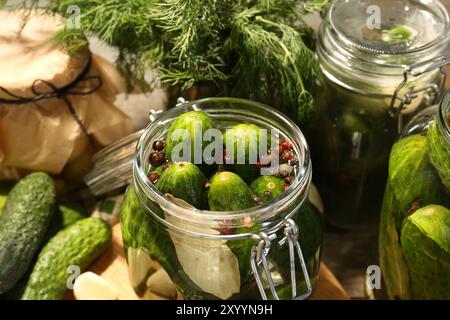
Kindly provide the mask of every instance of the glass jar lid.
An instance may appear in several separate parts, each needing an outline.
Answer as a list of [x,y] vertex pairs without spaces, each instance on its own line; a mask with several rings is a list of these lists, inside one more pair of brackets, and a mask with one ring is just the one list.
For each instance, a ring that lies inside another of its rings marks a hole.
[[[450,21],[448,13],[444,6],[437,0],[335,0],[331,6],[321,26],[318,38],[317,53],[323,70],[327,76],[337,83],[349,89],[357,91],[391,95],[404,78],[404,71],[409,67],[429,61],[434,61],[439,57],[443,55],[450,39]],[[423,83],[433,81],[438,71],[434,68],[433,71],[423,75],[420,79]]]
[[349,46],[370,54],[405,54],[424,50],[428,48],[443,45],[447,45],[449,33],[449,18],[446,9],[440,2],[432,0],[384,0],[372,1],[364,0],[360,1],[340,0],[334,2],[329,12],[330,22],[340,39]]

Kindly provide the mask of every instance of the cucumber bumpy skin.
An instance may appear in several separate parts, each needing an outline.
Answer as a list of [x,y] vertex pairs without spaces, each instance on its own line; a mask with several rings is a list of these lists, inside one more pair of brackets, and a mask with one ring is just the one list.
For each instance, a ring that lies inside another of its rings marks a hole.
[[[178,116],[172,124],[168,131],[165,143],[165,152],[167,159],[172,160],[172,152],[176,145],[182,142],[189,137],[183,136],[175,136],[174,134],[178,130],[185,130],[189,134],[191,150],[190,162],[195,163],[195,155],[194,157],[196,139],[202,142],[202,156],[205,147],[210,143],[207,141],[203,141],[203,134],[209,129],[213,129],[217,128],[211,117],[205,113],[200,111],[191,111]],[[201,132],[197,130],[201,128]]]
[[233,211],[247,209],[255,206],[255,204],[251,190],[239,176],[232,172],[225,171],[219,172],[213,176],[208,194],[208,202],[211,211]]
[[418,299],[446,300],[450,299],[450,232],[450,210],[442,206],[436,205],[430,205],[420,209],[405,219],[402,225],[401,236],[401,241],[402,251],[409,271],[411,288],[411,299]]
[[[257,155],[257,161],[259,161],[259,147],[260,141],[263,137],[259,133],[261,128],[253,124],[240,124],[226,130],[223,136],[224,143],[227,151],[227,156],[226,167],[231,171],[239,175],[246,183],[250,183],[260,175],[260,168],[256,167],[256,163],[250,163],[250,159],[251,155]],[[238,157],[239,153],[245,151],[245,163],[241,164],[238,163]],[[270,140],[270,131],[267,131],[267,150],[269,150],[271,145]],[[240,150],[243,146],[244,150]]]
[[74,273],[70,273],[69,266],[78,266],[82,272],[107,248],[111,240],[111,228],[107,223],[97,218],[90,218],[83,219],[64,229],[55,235],[42,250],[39,255],[21,300],[61,300],[68,288],[67,285],[69,278]]
[[206,209],[206,197],[205,186],[207,181],[204,175],[196,165],[188,162],[178,162],[173,164],[166,170],[162,173],[156,185],[156,188],[163,193],[169,193],[177,198],[181,198],[193,206],[199,209]]
[[13,287],[26,272],[42,243],[52,216],[55,202],[55,187],[52,179],[46,173],[33,173],[24,178],[13,188],[9,194],[4,208],[0,217],[0,293],[4,293]]
[[450,147],[446,141],[444,135],[439,132],[435,121],[431,126],[428,132],[427,137],[428,144],[427,145],[430,160],[432,164],[436,170],[444,186],[450,191]]
[[256,179],[251,183],[250,187],[254,195],[256,196],[264,203],[271,201],[284,193],[287,187],[286,183],[285,183],[284,179],[279,178],[274,176],[261,176]]

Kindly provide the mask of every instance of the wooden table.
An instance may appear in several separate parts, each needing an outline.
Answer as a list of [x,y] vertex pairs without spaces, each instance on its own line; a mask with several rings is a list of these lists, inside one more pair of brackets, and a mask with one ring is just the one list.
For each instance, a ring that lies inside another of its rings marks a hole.
[[[140,299],[135,293],[129,281],[127,264],[123,254],[123,245],[119,223],[113,227],[113,237],[111,245],[103,255],[90,266],[89,270],[103,277],[118,288],[120,292],[119,300],[135,300]],[[316,290],[311,299],[316,300],[341,300],[350,299],[341,285],[328,268],[322,263]],[[65,299],[74,299],[72,292],[68,292]]]

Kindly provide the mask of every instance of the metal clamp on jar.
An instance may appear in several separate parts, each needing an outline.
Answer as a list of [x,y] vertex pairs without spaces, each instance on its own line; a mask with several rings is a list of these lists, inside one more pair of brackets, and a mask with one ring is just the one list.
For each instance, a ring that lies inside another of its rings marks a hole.
[[327,218],[332,224],[345,228],[353,228],[377,219],[387,175],[387,167],[389,151],[405,123],[426,106],[434,104],[441,97],[445,76],[442,67],[450,62],[444,55],[450,36],[450,21],[445,7],[438,1],[406,1],[402,0],[354,1],[337,0],[333,2],[320,28],[317,46],[317,53],[326,82],[316,98],[318,117],[316,132],[309,140],[316,169],[315,181],[321,191],[328,210]]

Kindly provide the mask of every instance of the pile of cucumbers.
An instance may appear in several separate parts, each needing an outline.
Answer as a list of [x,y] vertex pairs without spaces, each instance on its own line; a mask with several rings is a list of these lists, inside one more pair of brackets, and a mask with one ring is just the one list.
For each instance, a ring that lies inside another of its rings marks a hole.
[[[152,151],[149,157],[150,167],[148,171],[148,178],[156,187],[161,192],[183,200],[198,209],[217,211],[233,211],[247,209],[273,200],[285,192],[293,179],[292,175],[297,161],[291,143],[285,140],[280,143],[276,150],[271,150],[270,135],[267,140],[267,155],[259,156],[258,150],[252,150],[259,147],[261,136],[259,127],[253,124],[239,124],[226,129],[222,134],[224,159],[223,164],[213,164],[209,165],[205,163],[194,164],[194,152],[204,151],[207,145],[203,141],[201,148],[197,148],[194,144],[201,140],[197,137],[200,126],[202,134],[209,129],[217,129],[217,126],[209,116],[201,111],[192,111],[181,115],[171,124],[165,139],[155,140],[152,144]],[[189,139],[191,146],[191,161],[172,162],[172,152],[175,147],[185,143],[185,139]],[[260,175],[260,167],[269,165],[270,159],[276,151],[282,164],[272,175]],[[245,152],[245,163],[241,164],[237,162],[238,151]],[[233,152],[226,150],[227,140],[233,138],[233,142],[227,145],[234,148]],[[189,134],[179,136],[172,134],[180,129]],[[256,163],[250,163],[251,154],[257,155]],[[225,158],[230,154],[234,155],[231,162]],[[250,143],[251,139],[256,139],[256,144]],[[242,146],[246,150],[237,150]]]
[[63,298],[70,284],[69,278],[74,276],[73,271],[74,267],[81,272],[108,247],[111,239],[111,230],[108,224],[97,218],[89,218],[80,205],[57,205],[55,187],[54,183],[51,177],[44,173],[31,173],[17,183],[9,192],[5,184],[0,195],[0,297],[7,299],[58,300]]

